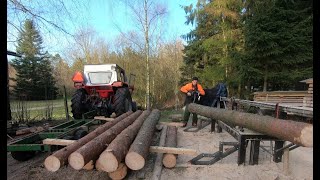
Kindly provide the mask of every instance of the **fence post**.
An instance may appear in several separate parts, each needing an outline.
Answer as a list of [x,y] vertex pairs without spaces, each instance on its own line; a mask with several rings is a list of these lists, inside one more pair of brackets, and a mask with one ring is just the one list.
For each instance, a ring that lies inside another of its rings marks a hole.
[[68,107],[67,98],[66,87],[64,86],[63,85],[64,89],[64,103],[66,116],[66,120],[69,121],[69,114]]

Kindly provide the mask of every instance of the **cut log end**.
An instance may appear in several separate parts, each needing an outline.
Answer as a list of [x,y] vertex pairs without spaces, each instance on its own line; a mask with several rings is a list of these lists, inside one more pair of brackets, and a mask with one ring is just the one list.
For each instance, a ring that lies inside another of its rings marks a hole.
[[77,152],[72,153],[69,157],[69,163],[71,167],[77,170],[79,170],[83,168],[85,164],[83,156],[79,153]]
[[112,172],[109,172],[108,174],[111,179],[116,180],[120,180],[125,178],[127,174],[127,167],[124,163],[120,163],[118,169],[117,167],[116,171]]
[[145,164],[145,159],[139,154],[133,151],[127,154],[125,158],[125,162],[128,167],[133,170],[139,170],[143,168]]
[[305,145],[305,147],[313,147],[313,126],[308,126],[302,129],[300,137],[301,143]]
[[102,169],[107,172],[113,172],[117,170],[118,168],[118,161],[112,152],[105,152],[100,155],[99,159],[101,163]]
[[175,167],[176,163],[176,156],[173,154],[165,154],[163,158],[163,165],[167,168],[171,168]]
[[60,160],[54,156],[50,155],[52,156],[50,156],[46,158],[44,163],[45,167],[48,171],[54,172],[58,170],[60,168],[61,164],[60,165]]
[[99,159],[98,159],[95,164],[95,166],[96,170],[101,171],[103,171],[102,166]]

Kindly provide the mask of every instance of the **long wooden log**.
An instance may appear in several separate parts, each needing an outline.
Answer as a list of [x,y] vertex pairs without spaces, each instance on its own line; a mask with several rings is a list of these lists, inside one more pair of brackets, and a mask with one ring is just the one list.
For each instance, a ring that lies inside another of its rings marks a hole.
[[154,146],[150,146],[149,151],[149,152],[160,153],[164,153],[177,154],[186,155],[197,156],[199,153],[198,154],[197,150],[191,149],[181,148],[165,147]]
[[91,160],[96,160],[104,149],[112,142],[112,140],[126,128],[131,124],[141,115],[142,111],[138,110],[109,129],[92,140],[71,154],[68,159],[69,165],[73,168],[77,170],[79,170],[86,164]]
[[223,109],[219,109],[200,105],[192,103],[188,107],[190,112],[194,113],[214,119],[220,120],[226,123],[248,128],[249,129],[271,136],[284,140],[289,141],[298,145],[308,147],[313,147],[313,125],[306,123],[289,120],[283,120],[274,118],[270,116],[262,116],[254,114],[249,113],[245,113]]
[[110,122],[105,123],[105,124],[100,126],[82,138],[71,144],[59,150],[53,154],[46,158],[44,163],[47,170],[54,172],[64,165],[67,164],[69,155],[93,139],[107,130],[134,112],[131,111],[126,113],[125,113],[118,117],[114,120]]
[[[159,180],[161,179],[162,163],[163,157],[163,153],[158,153],[155,161],[152,175],[151,179],[154,180]],[[165,145],[167,130],[168,126],[164,126],[161,132],[159,143],[159,146],[163,146]]]
[[120,163],[122,164],[119,164],[119,167],[115,170],[117,171],[112,172],[109,172],[108,175],[112,180],[120,180],[125,178],[126,177],[128,168],[127,167],[124,163]]
[[[149,152],[158,153],[168,153],[175,154],[188,155],[195,156],[199,154],[197,151],[198,150],[183,148],[163,147],[157,146],[151,146],[150,145]],[[55,139],[52,139],[48,138],[43,140],[43,144],[52,145],[66,146],[71,144],[77,141],[75,140]]]
[[134,141],[131,145],[129,150],[125,158],[125,162],[128,167],[129,168],[133,170],[138,170],[143,168],[145,164],[145,160],[149,152],[149,148],[152,141],[152,138],[154,134],[156,124],[157,124],[160,118],[160,111],[156,109],[155,108],[144,122],[137,135]]
[[112,172],[117,170],[118,169],[118,165],[123,161],[129,149],[131,144],[135,138],[141,127],[146,118],[150,115],[151,111],[144,111],[141,116],[139,116],[133,124],[129,126],[118,135],[100,155],[99,159],[100,163],[101,161],[102,169],[107,172]]
[[[168,126],[166,140],[165,147],[177,147],[177,127],[173,126]],[[176,158],[177,155],[170,153],[165,153],[163,159],[163,165],[167,168],[171,168],[175,167],[176,163]]]

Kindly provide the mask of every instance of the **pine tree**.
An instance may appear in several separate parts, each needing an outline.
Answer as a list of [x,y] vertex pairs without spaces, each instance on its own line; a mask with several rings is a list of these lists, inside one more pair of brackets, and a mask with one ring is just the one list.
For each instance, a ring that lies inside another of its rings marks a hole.
[[263,90],[267,91],[267,86],[271,81],[273,87],[277,87],[277,90],[287,90],[292,88],[295,83],[301,80],[312,77],[313,52],[312,43],[312,1],[306,1],[302,0],[296,1],[269,0],[265,1],[260,0],[251,2],[250,10],[246,19],[245,30],[245,41],[247,56],[245,63],[250,64],[250,69],[256,77],[260,77],[260,82],[263,82]]
[[57,93],[57,89],[55,86],[55,82],[52,73],[52,68],[48,57],[48,53],[43,53],[43,49],[42,44],[43,42],[39,32],[36,28],[32,20],[25,20],[24,28],[20,32],[18,44],[16,48],[16,52],[22,55],[22,58],[18,58],[13,60],[13,65],[17,72],[16,82],[17,83],[14,89],[14,92],[17,97],[24,97],[33,100],[52,99],[56,98]]

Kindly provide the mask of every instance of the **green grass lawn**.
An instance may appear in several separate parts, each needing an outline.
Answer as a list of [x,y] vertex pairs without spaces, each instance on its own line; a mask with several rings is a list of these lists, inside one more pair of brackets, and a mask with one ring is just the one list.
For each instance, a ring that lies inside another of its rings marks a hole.
[[[26,120],[35,121],[44,120],[42,119],[47,119],[46,112],[47,114],[48,110],[52,110],[52,119],[66,119],[64,104],[64,99],[55,99],[57,100],[39,101],[25,101],[23,102],[15,100],[11,101],[10,103],[12,118],[14,120],[19,120],[22,114],[26,115],[27,116]],[[69,115],[71,112],[71,100],[69,97],[68,102]],[[22,106],[26,110],[22,111]]]

